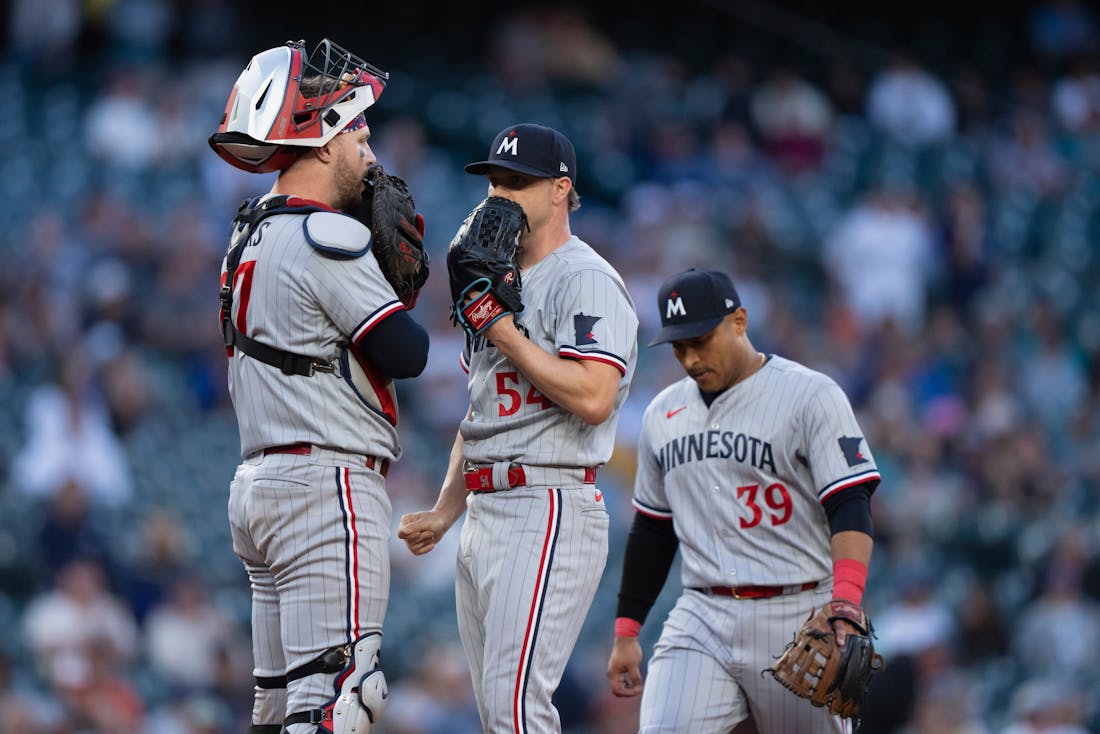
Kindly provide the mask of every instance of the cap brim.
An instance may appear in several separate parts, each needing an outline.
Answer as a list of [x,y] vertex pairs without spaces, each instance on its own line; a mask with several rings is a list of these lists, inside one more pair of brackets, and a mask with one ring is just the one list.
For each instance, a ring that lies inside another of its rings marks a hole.
[[468,164],[463,168],[467,173],[480,175],[488,173],[490,167],[496,167],[510,170],[541,178],[557,178],[553,174],[549,174],[545,171],[516,162],[506,161],[481,161]]
[[716,328],[726,316],[724,314],[718,317],[692,322],[665,326],[661,329],[653,340],[647,345],[651,347],[668,342],[694,338],[704,335]]

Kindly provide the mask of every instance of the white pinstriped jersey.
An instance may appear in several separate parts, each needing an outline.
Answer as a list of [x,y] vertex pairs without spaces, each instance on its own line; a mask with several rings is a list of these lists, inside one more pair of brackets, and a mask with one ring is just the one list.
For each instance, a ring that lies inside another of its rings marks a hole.
[[345,346],[359,341],[380,322],[403,307],[369,250],[357,258],[322,251],[308,242],[304,230],[307,217],[299,214],[276,214],[263,219],[249,241],[236,272],[232,317],[241,333],[270,346],[342,365],[335,373],[316,372],[313,376],[288,375],[235,349],[229,363],[229,389],[238,420],[243,458],[270,446],[304,442],[349,452],[397,460],[401,456],[396,429],[397,407],[392,381],[361,361],[369,387],[351,382],[349,360],[359,360]]
[[722,393],[707,407],[695,382],[688,376],[665,389],[649,404],[643,419],[633,504],[644,515],[673,520],[682,553],[682,578],[684,587],[796,584],[832,578],[829,526],[821,502],[846,487],[869,481],[875,486],[880,476],[845,393],[832,379],[795,362],[772,355],[759,371]]
[[465,460],[478,464],[513,462],[534,466],[597,466],[607,462],[613,452],[618,412],[626,395],[636,365],[638,321],[634,305],[620,276],[609,263],[575,235],[547,257],[521,273],[524,310],[515,317],[517,325],[538,346],[561,357],[602,362],[615,366],[622,374],[612,418],[595,427],[549,401],[485,338],[467,339],[461,365],[468,372],[472,417],[461,422]]

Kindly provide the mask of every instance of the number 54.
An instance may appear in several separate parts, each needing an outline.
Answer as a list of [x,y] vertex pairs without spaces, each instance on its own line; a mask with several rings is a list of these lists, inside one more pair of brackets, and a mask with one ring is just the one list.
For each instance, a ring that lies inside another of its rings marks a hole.
[[524,402],[529,405],[539,405],[541,410],[549,409],[553,404],[551,400],[536,391],[533,385],[529,388],[525,401],[519,391],[508,386],[509,381],[519,387],[520,377],[517,371],[496,372],[496,381],[497,393],[501,400],[498,406],[498,412],[500,416],[509,416],[517,413]]

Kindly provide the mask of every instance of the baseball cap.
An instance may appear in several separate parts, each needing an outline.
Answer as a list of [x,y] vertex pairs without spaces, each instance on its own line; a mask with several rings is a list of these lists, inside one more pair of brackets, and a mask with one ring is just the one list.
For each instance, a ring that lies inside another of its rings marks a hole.
[[695,338],[707,333],[716,328],[725,316],[740,307],[741,301],[729,276],[720,271],[690,269],[665,279],[658,292],[658,305],[661,315],[662,328],[648,346],[652,346],[672,341]]
[[549,178],[567,177],[576,184],[576,159],[574,147],[565,135],[549,127],[525,122],[505,128],[495,137],[487,160],[471,163],[465,166],[465,171],[472,174],[485,174],[492,165],[538,177]]

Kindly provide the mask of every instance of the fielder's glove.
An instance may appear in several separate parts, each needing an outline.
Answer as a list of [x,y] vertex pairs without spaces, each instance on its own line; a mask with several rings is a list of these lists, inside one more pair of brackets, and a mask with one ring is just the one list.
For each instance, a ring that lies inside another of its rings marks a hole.
[[[861,607],[849,600],[835,599],[811,614],[773,667],[766,669],[777,681],[800,697],[808,699],[815,706],[827,706],[832,714],[847,718],[858,717],[860,706],[873,672],[883,668],[883,658],[873,650],[871,624]],[[858,634],[848,633],[842,646],[837,645],[834,624],[837,620],[846,620],[858,629]]]
[[447,260],[453,304],[451,317],[453,322],[459,324],[472,336],[476,336],[505,314],[522,312],[520,272],[516,260],[520,235],[528,225],[526,215],[519,204],[501,197],[488,197],[474,208],[460,227],[449,246]]
[[425,225],[423,216],[415,211],[415,203],[404,180],[385,172],[380,165],[370,167],[365,177],[363,195],[360,207],[351,213],[372,231],[371,248],[383,274],[407,309],[414,308],[421,288],[429,275],[429,259],[424,247],[423,238]]

